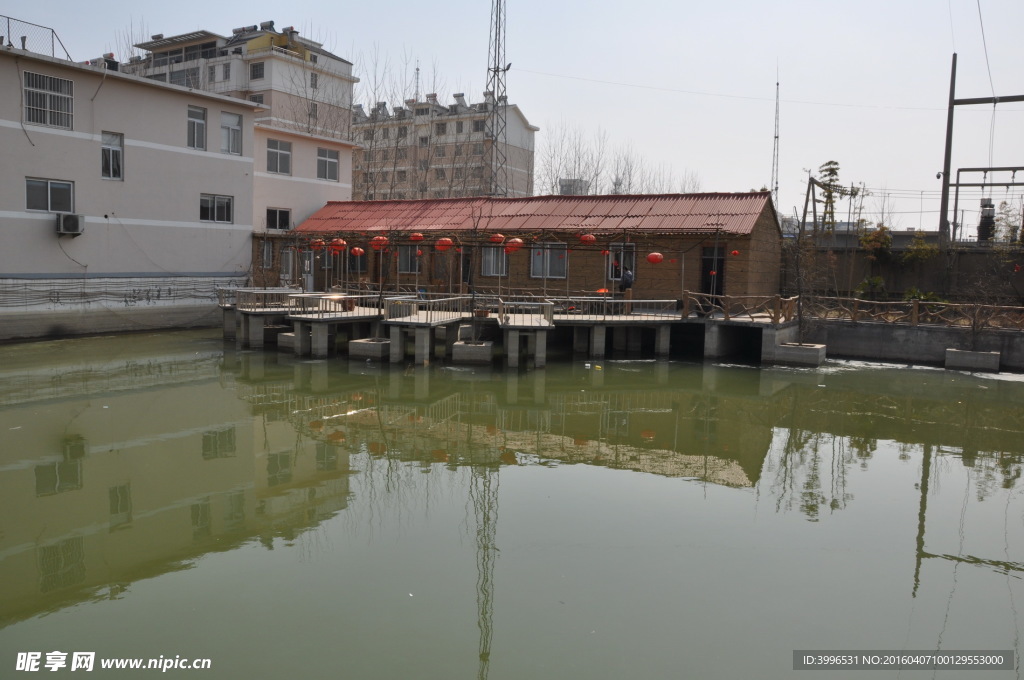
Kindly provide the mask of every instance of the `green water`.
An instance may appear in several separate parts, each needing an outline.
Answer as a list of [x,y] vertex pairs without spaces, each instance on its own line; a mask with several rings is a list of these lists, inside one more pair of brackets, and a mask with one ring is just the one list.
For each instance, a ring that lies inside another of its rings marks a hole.
[[[239,351],[210,331],[56,341],[0,347],[0,677],[33,677],[15,670],[19,652],[76,652],[96,652],[96,677],[325,678],[774,678],[1019,677],[1018,672],[793,671],[793,650],[1014,650],[1019,655],[1024,564],[1024,500],[1020,476],[1024,451],[1024,381],[1018,376],[984,377],[933,369],[834,362],[817,371],[645,361],[578,361],[531,371],[435,366],[419,369],[340,360],[306,361],[270,352]],[[101,670],[100,658],[210,658],[210,670]]]

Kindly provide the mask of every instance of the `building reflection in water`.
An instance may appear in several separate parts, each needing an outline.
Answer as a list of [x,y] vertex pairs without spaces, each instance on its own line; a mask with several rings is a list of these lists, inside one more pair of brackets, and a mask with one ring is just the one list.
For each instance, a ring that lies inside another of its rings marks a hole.
[[0,461],[0,581],[0,626],[88,599],[118,597],[134,581],[189,566],[201,555],[258,540],[270,549],[277,538],[290,541],[352,505],[374,501],[351,496],[350,474],[387,474],[393,464],[424,470],[468,466],[477,545],[482,665],[489,657],[499,470],[506,465],[586,465],[686,479],[755,493],[781,512],[798,512],[818,522],[855,501],[846,485],[851,471],[869,467],[881,448],[897,447],[906,464],[921,464],[914,592],[918,589],[923,560],[934,558],[971,562],[1006,572],[1022,572],[1021,564],[989,555],[957,555],[928,548],[928,506],[944,468],[935,459],[958,460],[970,473],[970,494],[979,501],[1017,486],[1021,472],[1024,414],[1019,385],[942,372],[845,370],[828,373],[643,362],[580,363],[523,373],[449,367],[400,368],[345,361],[299,361],[270,353],[236,351],[201,336],[172,336],[120,347],[110,359],[110,339],[74,340],[75,352],[55,361],[49,352],[5,365],[0,403],[0,430],[6,434]]

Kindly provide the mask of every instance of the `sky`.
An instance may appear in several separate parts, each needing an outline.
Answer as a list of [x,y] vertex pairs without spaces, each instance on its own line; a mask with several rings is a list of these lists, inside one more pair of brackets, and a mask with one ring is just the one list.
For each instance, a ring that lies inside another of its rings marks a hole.
[[[779,95],[779,213],[789,216],[802,211],[809,172],[831,160],[839,162],[841,183],[867,187],[859,216],[899,229],[937,230],[939,203],[952,54],[958,53],[956,97],[1024,96],[1024,3],[1019,0],[863,0],[851,4],[802,0],[710,2],[642,0],[614,4],[589,0],[506,0],[507,93],[532,124],[539,126],[538,149],[554,131],[574,128],[590,138],[603,131],[612,147],[629,148],[649,165],[697,175],[702,192],[748,191],[771,185],[777,82]],[[49,0],[3,11],[19,19],[54,28],[73,60],[82,61],[119,48],[126,33],[173,35],[201,29],[228,36],[232,28],[274,20],[278,28],[291,25],[353,63],[355,74],[368,82],[375,72],[400,73],[420,63],[423,94],[436,90],[447,103],[454,92],[464,91],[470,101],[479,101],[486,82],[491,3],[487,0],[360,2],[199,2],[192,0],[147,4],[124,0]],[[1024,103],[955,107],[952,168],[1024,165]],[[965,225],[977,224],[979,189],[966,190],[960,201]],[[985,194],[1020,207],[1024,188],[996,188]],[[840,221],[858,213],[844,200],[835,210]],[[1010,182],[1009,172],[987,179]]]

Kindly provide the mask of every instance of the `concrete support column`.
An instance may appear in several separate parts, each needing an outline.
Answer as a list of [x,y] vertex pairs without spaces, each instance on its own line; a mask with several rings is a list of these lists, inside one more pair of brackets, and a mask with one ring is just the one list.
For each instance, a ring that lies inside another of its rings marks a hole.
[[669,355],[670,351],[670,347],[671,325],[663,324],[656,327],[655,355],[661,357],[665,357]]
[[318,358],[326,358],[329,353],[329,324],[321,323],[316,324],[311,324],[311,356]]
[[612,330],[612,339],[613,351],[620,352],[627,350],[627,328],[624,326],[615,326]]
[[249,325],[248,342],[249,347],[255,349],[262,349],[264,346],[264,327],[265,329],[264,317],[260,315],[252,314],[248,318]]
[[369,325],[369,331],[370,335],[367,337],[385,337],[382,331],[382,323],[378,320],[372,320]]
[[508,330],[505,334],[505,343],[507,358],[507,365],[514,368],[519,366],[520,344],[520,332],[517,330]]
[[535,367],[540,368],[546,366],[546,350],[547,330],[538,330],[531,334],[533,337]]
[[293,351],[296,356],[309,356],[311,352],[311,324],[307,322],[295,321],[293,325],[294,343]]
[[417,327],[415,330],[415,365],[422,366],[429,364],[434,336],[433,328],[429,327]]
[[724,351],[722,335],[720,325],[713,323],[705,323],[704,354],[705,358],[716,358],[724,355]]
[[241,314],[239,311],[238,337],[236,339],[236,346],[243,347],[249,347],[249,315]]
[[605,356],[606,332],[607,326],[596,325],[591,328],[590,336],[590,358],[602,358]]
[[403,361],[405,352],[404,335],[402,327],[393,324],[390,328],[390,361],[393,363],[398,363]]
[[233,340],[236,336],[236,310],[233,308],[223,308],[223,336],[225,340]]
[[589,341],[588,330],[585,326],[573,326],[573,353],[587,354],[588,350],[588,345]]
[[414,395],[415,399],[422,401],[428,400],[430,396],[430,376],[431,372],[428,366],[418,366],[415,368],[414,381]]
[[460,338],[460,327],[456,325],[448,325],[445,329],[444,357],[451,358],[452,356],[455,343]]

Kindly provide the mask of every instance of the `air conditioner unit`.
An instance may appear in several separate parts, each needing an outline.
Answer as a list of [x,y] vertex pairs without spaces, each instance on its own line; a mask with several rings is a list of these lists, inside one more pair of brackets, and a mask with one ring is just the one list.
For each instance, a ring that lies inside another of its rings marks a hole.
[[76,236],[84,233],[84,226],[85,216],[80,214],[58,213],[56,216],[56,230],[59,235],[71,235]]

